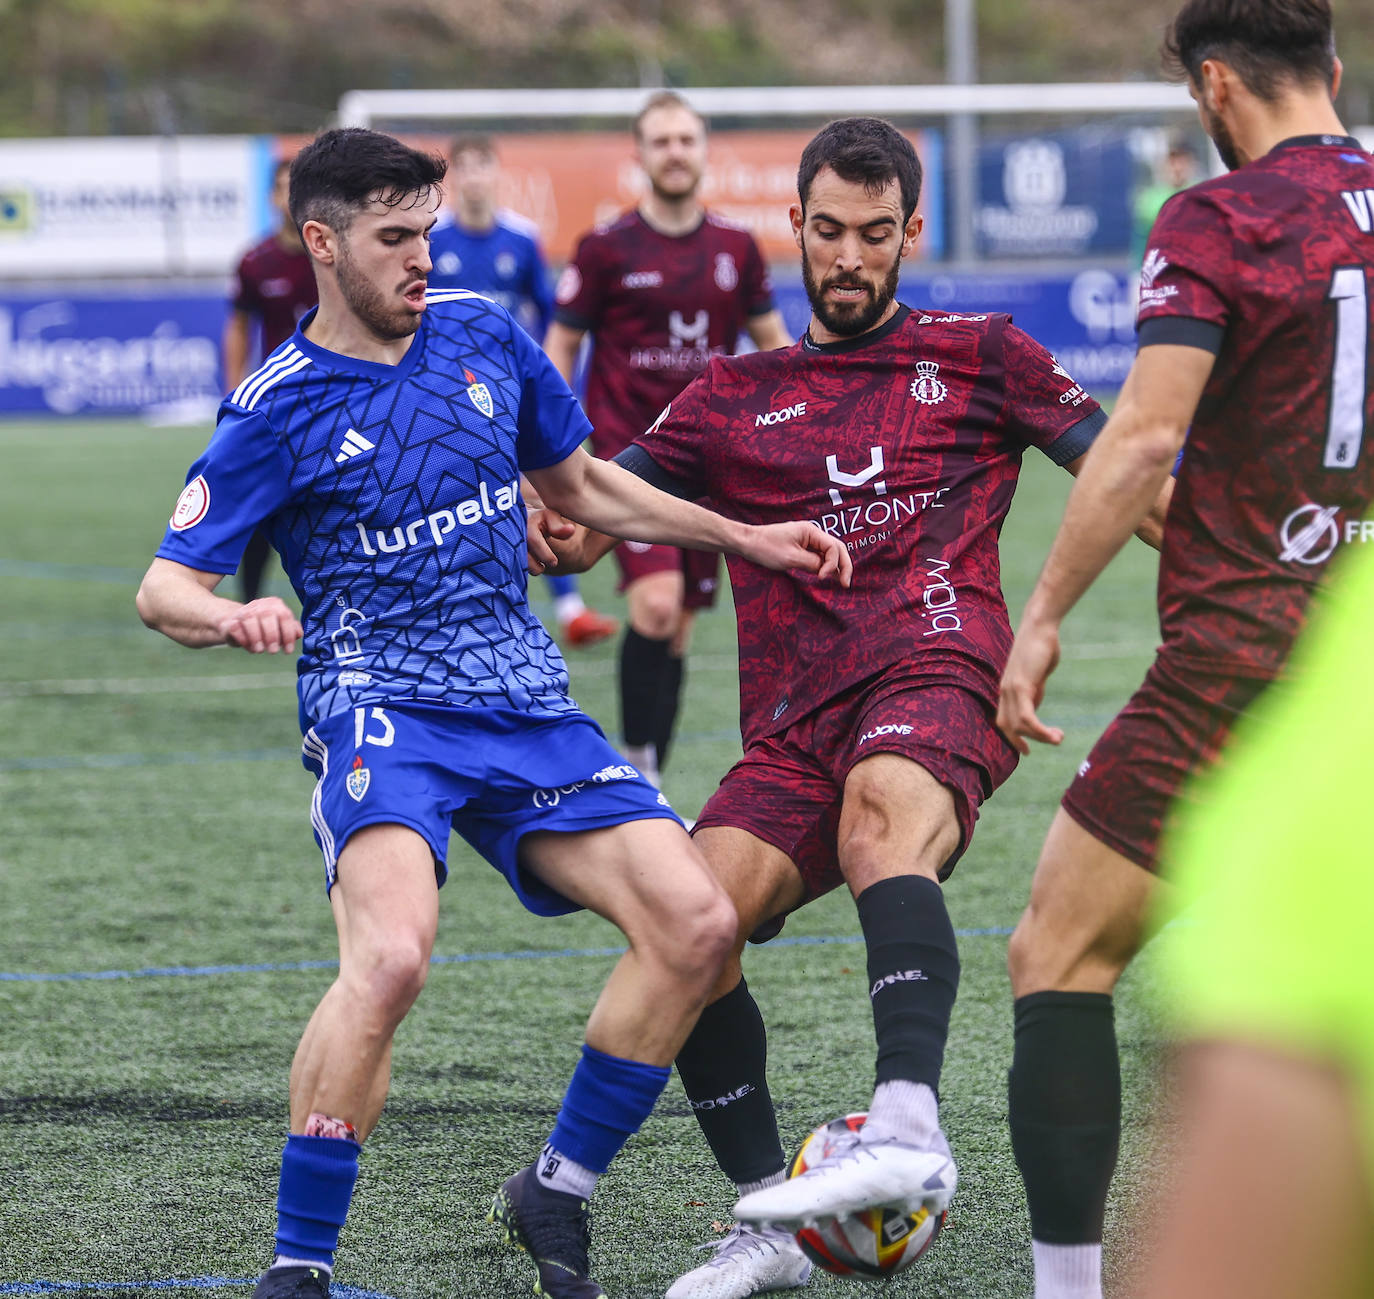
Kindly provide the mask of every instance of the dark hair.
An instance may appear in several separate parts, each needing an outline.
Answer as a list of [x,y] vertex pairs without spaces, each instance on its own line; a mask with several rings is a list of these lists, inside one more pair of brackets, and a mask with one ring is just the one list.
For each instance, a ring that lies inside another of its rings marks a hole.
[[325,131],[302,149],[292,163],[289,199],[290,215],[299,229],[309,220],[319,221],[337,232],[345,232],[356,215],[372,200],[394,207],[416,194],[422,203],[447,172],[445,159],[413,149],[388,135],[363,128],[344,128]]
[[461,154],[469,152],[479,153],[489,158],[495,158],[496,150],[492,137],[484,133],[468,133],[458,135],[451,141],[448,152],[449,163],[455,163]]
[[922,166],[910,141],[887,121],[870,117],[850,117],[831,122],[808,143],[802,154],[797,181],[799,198],[804,212],[812,182],[821,169],[828,167],[844,181],[863,184],[868,195],[877,196],[896,178],[900,186],[904,221],[909,220],[919,201],[922,184]]
[[706,120],[684,97],[674,91],[665,89],[654,92],[643,105],[634,118],[632,123],[634,136],[638,141],[642,136],[642,125],[645,118],[649,113],[662,108],[679,108],[684,109],[696,117],[701,124],[704,132],[709,129]]
[[1333,84],[1335,55],[1330,0],[1187,0],[1166,32],[1163,50],[1165,67],[1173,76],[1184,76],[1195,86],[1200,85],[1202,62],[1216,58],[1232,68],[1250,92],[1268,103],[1278,97],[1285,82]]

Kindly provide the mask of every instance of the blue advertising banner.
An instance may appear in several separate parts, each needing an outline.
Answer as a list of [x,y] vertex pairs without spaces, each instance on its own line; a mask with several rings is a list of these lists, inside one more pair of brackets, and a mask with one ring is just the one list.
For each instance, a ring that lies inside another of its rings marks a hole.
[[0,296],[0,414],[47,413],[64,416],[143,414],[193,409],[212,412],[221,395],[219,350],[226,309],[224,297],[202,294],[148,297],[126,296],[90,297],[55,293],[39,297]]
[[[903,273],[898,299],[911,307],[963,313],[1007,312],[1016,324],[1052,352],[1076,381],[1092,391],[1110,391],[1121,387],[1135,354],[1136,277],[1100,268],[1050,275],[1014,274],[947,275],[914,268]],[[776,297],[790,331],[797,338],[806,329],[811,311],[800,283],[776,284]]]
[[979,200],[975,215],[977,250],[982,256],[1016,258],[1037,257],[1071,257],[1128,252],[1130,244],[1134,161],[1126,133],[1112,130],[1081,128],[1077,130],[1031,136],[985,138],[979,148]]

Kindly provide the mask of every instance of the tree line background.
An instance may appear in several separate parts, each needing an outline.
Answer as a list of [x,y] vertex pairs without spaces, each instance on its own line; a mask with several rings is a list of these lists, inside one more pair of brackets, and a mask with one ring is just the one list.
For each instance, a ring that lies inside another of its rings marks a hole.
[[[341,93],[354,88],[513,87],[925,83],[943,81],[943,0],[433,0],[0,0],[0,135],[16,136],[313,131],[328,123]],[[1178,0],[978,0],[979,74],[983,81],[1156,79],[1160,74],[1158,43]],[[1335,11],[1347,82],[1341,103],[1350,126],[1369,123],[1374,89],[1374,0],[1336,0]]]

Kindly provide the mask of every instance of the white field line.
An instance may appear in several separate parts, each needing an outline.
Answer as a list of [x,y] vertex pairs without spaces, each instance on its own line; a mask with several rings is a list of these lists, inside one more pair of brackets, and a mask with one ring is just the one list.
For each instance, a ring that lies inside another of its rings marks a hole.
[[[239,673],[212,676],[109,678],[79,678],[0,682],[0,698],[225,693],[254,690],[288,688],[294,685],[294,677],[285,674]],[[1152,647],[1142,644],[1103,643],[1064,647],[1063,658],[1067,660],[1106,660],[1145,656]],[[736,657],[728,655],[700,655],[689,658],[691,672],[734,672],[737,668]],[[574,663],[572,676],[576,679],[610,677],[617,670],[614,661],[606,660],[583,664]]]

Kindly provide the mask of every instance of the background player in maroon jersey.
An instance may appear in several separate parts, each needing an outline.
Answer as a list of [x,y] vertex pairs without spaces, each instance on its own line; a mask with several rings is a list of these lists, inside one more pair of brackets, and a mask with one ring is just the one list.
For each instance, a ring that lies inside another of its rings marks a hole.
[[1051,827],[1009,955],[1017,1025],[1008,1101],[1013,1145],[1028,1190],[1038,1299],[1096,1299],[1100,1294],[1102,1224],[1120,1131],[1120,1082],[1110,994],[1140,944],[1165,810],[1190,770],[1210,762],[1237,717],[1280,670],[1331,553],[1370,534],[1362,519],[1374,492],[1374,455],[1363,445],[1368,411],[1369,266],[1374,260],[1374,160],[1345,134],[1331,101],[1338,81],[1328,0],[1187,0],[1172,25],[1166,48],[1187,78],[1204,125],[1232,172],[1170,198],[1156,222],[1143,268],[1139,317],[1140,351],[1109,423],[1071,495],[1059,534],[1027,606],[1001,687],[999,725],[1024,753],[1030,740],[1059,744],[1063,734],[1035,715],[1059,653],[1059,624],[1140,519],[1188,439],[1168,520],[1158,585],[1162,646],[1143,684],[1082,764]]
[[[585,406],[594,427],[593,448],[606,459],[624,449],[716,353],[733,353],[743,330],[761,350],[785,346],[790,340],[774,304],[766,267],[751,235],[705,211],[698,197],[708,151],[706,123],[680,96],[666,90],[650,97],[633,124],[637,156],[650,185],[641,203],[618,220],[585,236],[560,279],[545,351],[570,383],[584,336],[590,332],[594,346],[587,378]],[[620,658],[620,690],[624,751],[629,760],[656,782],[675,727],[693,611],[713,604],[719,564],[716,556],[627,542],[617,552],[629,612]]]
[[[911,310],[895,301],[900,267],[920,236],[920,165],[909,142],[886,122],[861,117],[831,123],[804,150],[792,218],[813,315],[806,337],[788,350],[715,359],[618,461],[653,483],[739,519],[768,520],[801,509],[848,543],[855,564],[851,590],[830,593],[809,580],[779,581],[752,565],[730,563],[740,642],[741,720],[745,752],[701,813],[694,836],[742,919],[737,946],[676,1066],[720,1167],[739,1188],[741,1228],[725,1238],[712,1261],[677,1280],[669,1299],[731,1299],[805,1283],[810,1268],[785,1227],[880,1203],[946,1205],[956,1177],[938,1121],[936,1095],[960,968],[941,884],[970,840],[980,803],[1011,773],[1016,753],[994,726],[997,680],[1012,638],[1000,586],[997,538],[1028,445],[1075,472],[1104,418],[1096,402],[1006,316]],[[863,929],[877,1044],[877,1083],[859,1143],[786,1182],[784,1157],[765,1075],[765,1028],[739,966],[745,937],[771,938],[787,913],[844,882],[852,890]],[[610,541],[569,533],[570,560],[577,566],[609,549]],[[553,560],[537,530],[567,531],[545,517],[531,538],[535,560]]]
[[[310,261],[287,209],[290,159],[281,159],[274,168],[269,202],[277,215],[277,227],[243,255],[234,273],[230,309],[222,335],[222,361],[226,390],[231,392],[245,379],[261,357],[266,357],[294,333],[297,323],[317,301],[317,289]],[[257,529],[246,546],[238,574],[245,604],[258,598],[271,547],[265,532]]]

